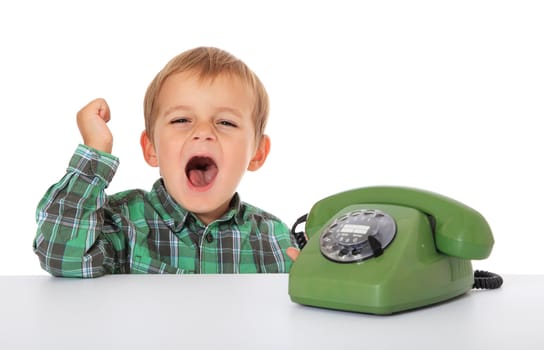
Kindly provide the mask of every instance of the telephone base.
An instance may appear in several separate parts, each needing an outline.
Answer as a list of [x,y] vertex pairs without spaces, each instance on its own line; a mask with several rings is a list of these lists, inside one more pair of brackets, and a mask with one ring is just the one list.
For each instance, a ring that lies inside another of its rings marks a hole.
[[452,299],[456,298],[466,293],[471,287],[462,286],[464,287],[458,290],[450,290],[446,293],[432,297],[432,295],[422,299],[413,298],[414,300],[400,304],[395,304],[395,302],[388,302],[380,301],[380,296],[364,300],[360,300],[356,303],[342,302],[334,300],[337,298],[321,299],[316,299],[291,295],[291,300],[296,303],[304,305],[323,308],[355,312],[379,315],[389,315],[430,306],[436,304]]

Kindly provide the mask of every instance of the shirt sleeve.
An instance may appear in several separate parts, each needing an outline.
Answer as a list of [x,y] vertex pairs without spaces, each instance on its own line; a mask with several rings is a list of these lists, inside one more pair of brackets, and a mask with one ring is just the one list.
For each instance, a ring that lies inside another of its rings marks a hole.
[[278,268],[278,272],[283,273],[288,273],[292,265],[292,260],[288,256],[286,252],[287,248],[295,246],[295,243],[289,229],[286,224],[279,220],[275,224],[274,237],[279,247],[279,252],[282,257],[278,256],[277,260]]
[[36,211],[37,231],[33,246],[35,252],[38,256],[43,269],[55,276],[72,277],[96,277],[108,273],[114,273],[118,268],[116,261],[116,252],[111,242],[102,235],[105,223],[105,215],[104,208],[107,198],[105,192],[119,165],[118,158],[80,144],[71,159],[65,175],[59,182],[49,188],[45,195],[39,203]]
[[292,263],[286,252],[287,248],[294,245],[288,228],[280,219],[265,212],[261,215],[263,215],[264,220],[260,220],[255,233],[259,239],[253,243],[253,249],[255,256],[255,260],[259,262],[259,272],[268,273],[286,273],[290,270]]

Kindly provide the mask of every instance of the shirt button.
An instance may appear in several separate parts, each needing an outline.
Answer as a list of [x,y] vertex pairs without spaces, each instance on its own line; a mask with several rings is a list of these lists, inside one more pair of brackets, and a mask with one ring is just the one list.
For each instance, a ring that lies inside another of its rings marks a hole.
[[205,237],[205,238],[208,243],[212,243],[214,239],[212,234],[211,233],[207,233]]

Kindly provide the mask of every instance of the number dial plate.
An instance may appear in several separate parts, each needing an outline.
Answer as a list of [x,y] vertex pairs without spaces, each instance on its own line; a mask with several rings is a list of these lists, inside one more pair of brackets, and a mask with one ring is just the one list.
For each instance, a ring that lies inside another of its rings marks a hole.
[[358,262],[373,257],[374,253],[368,240],[368,236],[373,236],[381,245],[384,250],[392,241],[396,234],[396,224],[393,218],[388,214],[379,210],[363,209],[349,212],[335,219],[323,232],[320,237],[320,241],[321,251],[324,256],[333,261],[349,263],[350,262]]

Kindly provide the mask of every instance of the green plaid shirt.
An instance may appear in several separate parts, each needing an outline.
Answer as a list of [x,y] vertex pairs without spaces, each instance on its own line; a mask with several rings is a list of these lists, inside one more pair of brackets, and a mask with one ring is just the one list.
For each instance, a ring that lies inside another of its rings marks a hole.
[[105,274],[122,273],[281,273],[290,271],[291,262],[285,253],[286,248],[293,245],[288,227],[277,218],[255,207],[240,201],[238,194],[233,197],[229,210],[223,217],[206,226],[195,216],[178,205],[167,192],[161,179],[156,181],[151,191],[131,190],[109,196],[104,193],[120,162],[116,157],[79,145],[71,160],[65,176],[48,190],[38,206],[36,216],[38,227],[34,243],[34,251],[39,257],[42,268],[55,276],[78,277],[97,277]]

